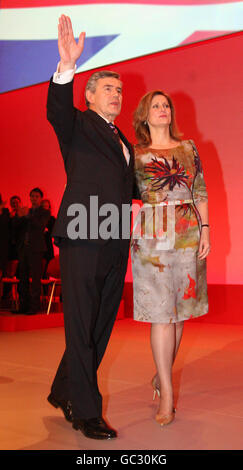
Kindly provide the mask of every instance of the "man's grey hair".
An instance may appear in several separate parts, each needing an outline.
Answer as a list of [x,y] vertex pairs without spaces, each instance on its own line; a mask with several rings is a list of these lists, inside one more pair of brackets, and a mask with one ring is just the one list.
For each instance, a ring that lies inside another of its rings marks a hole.
[[120,75],[117,73],[112,71],[104,70],[102,71],[96,72],[91,75],[86,85],[85,90],[85,103],[88,108],[90,104],[88,100],[87,99],[86,94],[87,90],[92,91],[90,92],[95,93],[96,89],[97,81],[100,79],[108,77],[116,78],[116,79],[120,80]]

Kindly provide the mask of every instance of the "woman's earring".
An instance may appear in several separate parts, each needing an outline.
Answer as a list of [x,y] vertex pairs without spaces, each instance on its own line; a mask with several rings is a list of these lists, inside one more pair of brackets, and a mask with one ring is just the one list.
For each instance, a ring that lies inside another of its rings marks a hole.
[[145,119],[144,124],[145,125],[147,125],[147,121]]

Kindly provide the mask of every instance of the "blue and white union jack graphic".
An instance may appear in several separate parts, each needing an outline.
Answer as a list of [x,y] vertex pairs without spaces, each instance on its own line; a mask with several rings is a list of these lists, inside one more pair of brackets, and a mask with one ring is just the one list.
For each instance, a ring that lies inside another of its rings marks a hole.
[[56,66],[58,59],[57,36],[57,25],[59,16],[63,13],[71,17],[75,38],[82,31],[86,31],[86,38],[84,51],[77,65],[79,72],[164,50],[225,34],[243,30],[243,2],[231,0],[206,0],[129,1],[122,0],[113,2],[108,0],[87,1],[69,0],[31,0],[27,1],[17,0],[1,0],[0,19],[0,93],[48,81]]

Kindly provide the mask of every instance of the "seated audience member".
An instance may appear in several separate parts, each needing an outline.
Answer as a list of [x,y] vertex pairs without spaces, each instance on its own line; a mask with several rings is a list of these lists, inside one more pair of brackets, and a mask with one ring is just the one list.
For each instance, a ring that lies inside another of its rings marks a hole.
[[[30,191],[31,208],[24,207],[18,208],[17,217],[14,223],[15,236],[19,263],[19,295],[20,305],[18,310],[12,313],[36,314],[40,309],[41,283],[43,253],[46,251],[45,234],[44,236],[45,229],[50,217],[50,212],[40,206],[43,198],[43,193],[39,188],[35,188]],[[28,280],[32,278],[31,286]]]

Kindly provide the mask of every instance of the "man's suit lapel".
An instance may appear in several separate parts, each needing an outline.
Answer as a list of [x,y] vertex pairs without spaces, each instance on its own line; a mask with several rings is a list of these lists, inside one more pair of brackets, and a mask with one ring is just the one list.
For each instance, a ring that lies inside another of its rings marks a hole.
[[[103,141],[104,147],[108,147],[109,151],[107,152],[104,151],[105,156],[111,160],[114,163],[120,166],[121,164],[124,168],[128,167],[121,145],[119,145],[113,132],[106,121],[94,111],[88,109],[84,113],[88,119],[92,122],[95,135],[90,138],[94,138],[94,141],[97,141],[97,133],[99,136],[101,141]],[[130,153],[130,145],[119,129],[118,130],[119,134],[127,147],[128,147]],[[98,148],[102,151],[102,148]],[[113,157],[115,153],[115,158]]]

